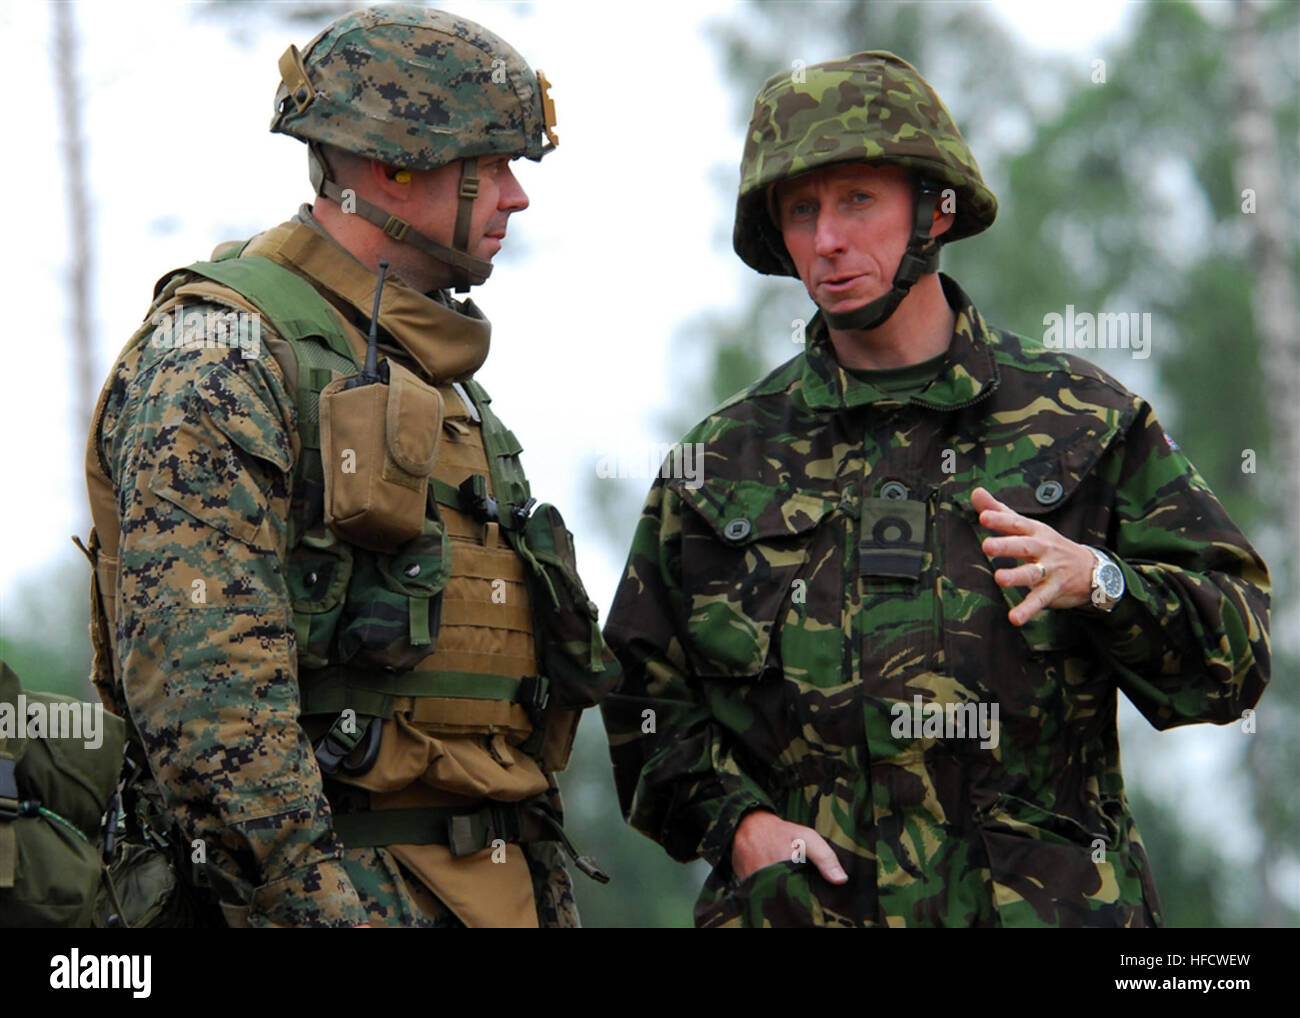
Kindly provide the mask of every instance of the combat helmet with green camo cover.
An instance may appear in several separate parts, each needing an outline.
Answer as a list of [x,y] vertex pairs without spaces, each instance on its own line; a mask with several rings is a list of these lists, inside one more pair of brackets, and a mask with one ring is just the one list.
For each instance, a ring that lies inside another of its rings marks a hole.
[[[978,234],[994,222],[998,201],[984,182],[974,157],[939,96],[915,68],[890,52],[868,51],[769,77],[757,96],[746,137],[732,243],[738,255],[761,274],[798,276],[771,213],[769,194],[774,183],[837,163],[858,161],[901,166],[911,171],[917,200],[913,232],[890,293],[858,309],[840,314],[822,313],[837,328],[873,328],[888,317],[920,275],[937,268],[938,245]],[[955,221],[942,238],[929,238],[933,211],[945,187],[953,189]]]
[[312,156],[312,181],[318,193],[340,203],[344,199],[321,146],[325,145],[406,170],[430,171],[462,159],[458,212],[451,247],[437,243],[397,217],[354,195],[347,198],[354,211],[392,236],[451,265],[458,292],[487,280],[492,264],[468,253],[470,215],[478,186],[477,159],[501,155],[539,160],[558,144],[553,103],[548,95],[549,81],[504,40],[471,20],[408,3],[369,8],[349,13],[325,28],[301,53],[291,45],[279,59],[280,78],[270,130],[306,141]]

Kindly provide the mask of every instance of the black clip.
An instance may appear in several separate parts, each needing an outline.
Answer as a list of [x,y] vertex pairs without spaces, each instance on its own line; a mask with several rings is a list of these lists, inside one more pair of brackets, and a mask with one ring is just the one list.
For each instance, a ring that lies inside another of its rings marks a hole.
[[[379,718],[370,720],[364,739],[364,743],[341,761],[340,768],[346,775],[355,776],[367,773],[374,765],[378,756],[382,740],[383,723]],[[355,759],[360,752],[359,760]]]
[[513,508],[511,514],[519,527],[522,528],[529,518],[537,502],[537,498],[530,498],[526,502]]
[[521,678],[515,700],[524,708],[535,728],[539,728],[549,703],[549,680],[542,676],[527,675]]
[[[323,774],[332,775],[341,770],[351,776],[363,774],[373,766],[378,755],[382,736],[382,722],[374,718],[368,719],[355,738],[346,738],[348,734],[341,729],[342,715],[314,746],[314,753]],[[360,753],[359,760],[353,759]]]
[[488,493],[487,480],[483,475],[473,474],[460,484],[457,490],[461,500],[462,509],[479,522],[485,523],[499,520],[499,510],[497,500]]

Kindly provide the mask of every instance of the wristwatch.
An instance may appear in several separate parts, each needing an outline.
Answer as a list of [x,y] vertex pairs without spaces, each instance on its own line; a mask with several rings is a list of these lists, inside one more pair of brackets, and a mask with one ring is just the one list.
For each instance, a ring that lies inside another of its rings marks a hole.
[[1111,612],[1125,592],[1125,584],[1122,571],[1108,555],[1094,547],[1088,547],[1097,561],[1092,574],[1091,602],[1096,608],[1104,612]]

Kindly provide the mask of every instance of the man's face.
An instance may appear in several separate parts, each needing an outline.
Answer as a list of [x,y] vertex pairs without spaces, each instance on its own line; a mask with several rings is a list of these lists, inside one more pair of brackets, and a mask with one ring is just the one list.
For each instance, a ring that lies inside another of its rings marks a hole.
[[[472,255],[489,261],[501,248],[506,234],[509,215],[529,207],[528,197],[512,172],[509,156],[489,156],[478,159],[479,193],[474,203],[467,246]],[[419,214],[411,219],[412,226],[441,243],[452,247],[457,212],[461,162],[457,161],[436,170],[412,175]]]
[[888,293],[910,237],[913,214],[913,197],[909,176],[901,167],[846,163],[823,168],[780,183],[776,189],[775,206],[783,239],[800,279],[816,304],[829,312],[848,312]]

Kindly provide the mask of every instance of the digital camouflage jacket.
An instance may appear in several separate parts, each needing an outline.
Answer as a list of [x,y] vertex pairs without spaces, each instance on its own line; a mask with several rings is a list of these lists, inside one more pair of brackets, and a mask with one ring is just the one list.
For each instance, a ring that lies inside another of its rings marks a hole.
[[[551,772],[562,768],[568,747],[537,749],[528,735],[575,723],[579,704],[546,648],[559,645],[562,612],[545,601],[498,523],[472,520],[455,485],[474,473],[500,478],[484,450],[515,465],[519,483],[486,489],[508,506],[523,477],[514,436],[485,426],[488,399],[472,378],[488,354],[490,326],[470,302],[452,305],[410,289],[393,273],[383,290],[378,341],[394,394],[402,376],[418,372],[443,409],[432,415],[403,381],[372,433],[354,422],[355,461],[406,462],[435,431],[431,481],[411,476],[420,533],[390,554],[343,541],[326,525],[322,481],[314,475],[299,404],[310,413],[317,400],[300,396],[303,385],[329,383],[334,371],[313,366],[306,342],[296,345],[296,372],[280,365],[285,341],[264,321],[258,345],[168,341],[152,314],[121,353],[102,392],[87,450],[87,474],[95,520],[96,586],[112,610],[96,631],[96,682],[105,701],[130,718],[153,777],[186,843],[204,845],[206,871],[229,921],[252,925],[577,925],[570,884],[552,828],[509,829],[516,804],[545,805],[558,823],[561,808]],[[297,219],[254,237],[240,256],[268,258],[308,283],[361,360],[377,277],[314,226],[305,207]],[[348,710],[382,730],[377,756],[324,782],[313,743]],[[170,275],[153,310],[185,307],[187,315],[252,307],[239,291],[187,272]],[[615,669],[603,669],[595,609],[556,552],[554,589],[567,588],[596,639],[572,651],[583,663],[570,687]],[[522,525],[532,560],[544,558],[532,521],[559,521],[542,505]],[[523,679],[545,666],[550,698],[522,699]],[[381,815],[408,833],[367,831],[357,821]],[[425,830],[449,822],[457,842]]]
[[[620,801],[628,821],[682,861],[703,857],[714,867],[696,907],[696,925],[967,926],[1143,926],[1163,923],[1155,886],[1124,792],[1116,729],[1117,689],[1159,730],[1204,720],[1228,724],[1257,702],[1269,677],[1268,578],[1264,564],[1144,402],[1093,365],[988,326],[953,281],[940,277],[958,319],[947,359],[933,382],[904,402],[843,371],[818,316],[809,328],[806,350],[721,406],[682,440],[703,445],[703,480],[658,479],[650,491],[605,631],[626,672],[618,694],[603,705]],[[1026,590],[998,588],[993,571],[1017,562],[987,559],[970,494],[980,484],[1017,512],[1042,520],[1073,541],[1108,549],[1122,568],[1128,592],[1110,615],[1090,607],[1044,612],[1018,630],[1006,617]],[[834,887],[795,855],[737,882],[730,870],[730,843],[739,820],[755,808],[816,829],[833,847],[850,880]]]

